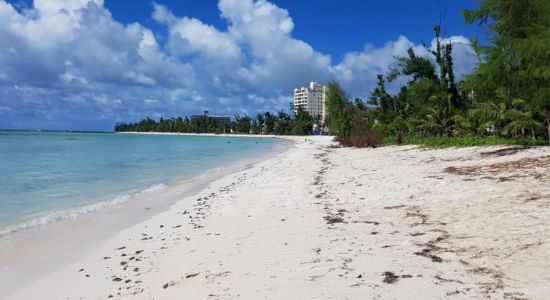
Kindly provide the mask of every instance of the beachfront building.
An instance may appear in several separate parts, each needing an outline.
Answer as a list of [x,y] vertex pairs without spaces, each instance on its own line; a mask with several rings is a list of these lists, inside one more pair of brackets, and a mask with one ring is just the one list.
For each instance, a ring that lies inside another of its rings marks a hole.
[[321,123],[323,123],[325,118],[325,111],[326,87],[319,83],[315,82],[310,82],[309,87],[294,88],[294,109],[296,113],[298,107],[302,107],[306,111],[315,118],[320,118]]
[[193,115],[191,116],[191,120],[207,120],[210,122],[215,123],[220,126],[224,126],[229,125],[231,121],[230,117],[222,116],[218,116],[210,115],[208,111],[204,111],[204,115]]

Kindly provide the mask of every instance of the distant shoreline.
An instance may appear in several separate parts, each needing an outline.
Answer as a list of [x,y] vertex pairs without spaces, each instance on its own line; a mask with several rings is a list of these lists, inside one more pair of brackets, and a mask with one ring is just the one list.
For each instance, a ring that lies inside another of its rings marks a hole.
[[255,138],[267,138],[280,139],[293,140],[305,138],[312,137],[312,135],[278,135],[256,134],[231,134],[225,133],[221,134],[213,133],[189,133],[167,132],[115,132],[115,134],[127,134],[150,135],[163,135],[186,136],[194,136],[217,137],[232,137]]
[[0,129],[0,132],[17,132],[22,133],[26,132],[33,133],[37,133],[41,132],[46,133],[96,133],[109,134],[113,134],[117,132],[112,131],[108,131],[80,130],[51,130],[31,129]]

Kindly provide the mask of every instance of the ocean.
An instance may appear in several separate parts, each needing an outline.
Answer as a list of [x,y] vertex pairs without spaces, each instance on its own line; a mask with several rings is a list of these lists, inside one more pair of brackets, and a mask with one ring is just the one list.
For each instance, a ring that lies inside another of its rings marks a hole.
[[22,229],[45,224],[58,220],[69,218],[131,200],[133,196],[145,193],[154,193],[174,183],[189,180],[212,169],[225,166],[240,160],[268,153],[282,144],[276,139],[203,136],[116,134],[100,133],[13,132],[0,131],[0,235]]

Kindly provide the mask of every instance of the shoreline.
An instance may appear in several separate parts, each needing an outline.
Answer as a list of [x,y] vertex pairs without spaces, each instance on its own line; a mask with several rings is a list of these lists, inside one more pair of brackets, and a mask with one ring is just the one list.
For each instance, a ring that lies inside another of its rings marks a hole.
[[[83,206],[74,210],[62,210],[75,213],[65,217],[52,219],[46,223],[28,226],[20,224],[14,229],[10,229],[0,235],[0,298],[4,298],[25,285],[43,275],[52,273],[92,252],[96,243],[107,240],[126,228],[133,226],[169,209],[172,205],[205,189],[213,182],[237,172],[241,172],[251,168],[256,164],[273,156],[280,156],[292,147],[293,140],[285,139],[273,149],[254,158],[243,158],[208,170],[191,178],[179,180],[168,184],[164,183],[156,184],[134,193],[125,194],[129,198],[119,202],[116,196],[113,200]],[[99,206],[99,208],[80,213],[79,211],[89,206]],[[40,250],[29,246],[34,243],[41,245]],[[160,185],[164,186],[157,190]],[[156,199],[153,203],[152,198]]]
[[[6,227],[0,228],[0,240],[5,237],[21,231],[32,230],[37,227],[46,226],[52,223],[61,222],[78,218],[78,217],[120,205],[143,193],[155,192],[158,189],[162,189],[169,186],[185,184],[195,181],[200,178],[211,173],[218,172],[222,169],[227,168],[240,163],[251,164],[257,163],[272,154],[278,154],[277,152],[281,150],[285,151],[296,140],[296,136],[273,136],[263,135],[259,136],[251,135],[221,135],[199,134],[175,133],[153,132],[124,132],[130,134],[184,136],[226,137],[247,138],[270,138],[280,140],[281,144],[275,149],[261,155],[262,158],[256,159],[245,158],[223,165],[206,170],[202,173],[190,178],[179,179],[171,182],[159,182],[133,190],[117,193],[110,196],[103,196],[101,201],[84,204],[80,206],[63,208],[40,215],[27,220],[10,225]],[[104,132],[77,132],[94,134]]]
[[549,294],[550,262],[547,258],[550,247],[550,188],[543,183],[550,179],[550,157],[548,147],[512,148],[494,146],[439,150],[420,149],[414,146],[389,146],[372,149],[334,148],[330,137],[299,138],[284,154],[257,163],[251,168],[228,175],[212,182],[205,188],[143,221],[117,232],[114,236],[97,243],[87,254],[54,272],[48,273],[11,295],[7,299],[105,299],[181,299],[182,295],[191,299],[287,299],[357,299],[361,298],[388,299],[544,299]]

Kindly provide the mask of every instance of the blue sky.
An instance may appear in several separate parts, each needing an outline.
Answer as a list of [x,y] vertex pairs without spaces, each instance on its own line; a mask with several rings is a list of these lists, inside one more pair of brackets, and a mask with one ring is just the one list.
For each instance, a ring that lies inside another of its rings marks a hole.
[[482,33],[479,28],[464,24],[460,13],[463,9],[476,7],[474,0],[376,1],[217,0],[186,1],[56,0],[10,1],[0,0],[0,81],[0,128],[98,130],[110,130],[116,121],[134,121],[147,116],[156,118],[192,114],[204,110],[229,115],[287,108],[292,98],[292,88],[314,80],[324,82],[336,79],[352,96],[367,97],[377,73],[386,71],[394,62],[393,56],[404,55],[408,46],[428,57],[422,44],[432,45],[433,40],[432,25],[442,19],[444,41],[454,43],[456,72],[460,76],[474,69],[476,60],[468,43],[468,38]]

